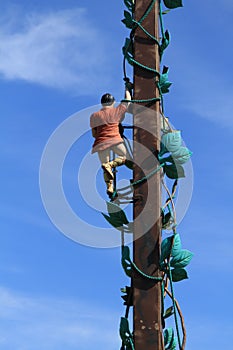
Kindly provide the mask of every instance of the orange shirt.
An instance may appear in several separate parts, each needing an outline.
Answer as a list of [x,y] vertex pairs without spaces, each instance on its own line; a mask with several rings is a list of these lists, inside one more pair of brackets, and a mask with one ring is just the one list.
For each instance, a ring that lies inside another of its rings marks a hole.
[[118,124],[124,119],[124,115],[128,107],[124,104],[121,104],[116,107],[108,108],[104,107],[99,111],[92,114],[90,118],[90,125],[93,130],[94,128],[96,132],[95,141],[93,145],[92,153],[104,150],[123,141],[119,133],[119,129]]

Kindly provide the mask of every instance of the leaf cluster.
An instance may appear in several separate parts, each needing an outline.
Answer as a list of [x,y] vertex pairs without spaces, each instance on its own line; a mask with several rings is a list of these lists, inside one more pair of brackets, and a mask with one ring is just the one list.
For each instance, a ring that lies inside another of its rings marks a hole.
[[177,282],[188,278],[187,272],[185,268],[190,262],[194,254],[188,250],[182,249],[181,241],[180,236],[177,232],[175,234],[163,240],[161,246],[161,250],[160,263],[161,269],[169,275],[169,270],[172,266],[171,273],[171,278],[173,282]]
[[182,145],[182,141],[181,132],[178,130],[174,130],[163,134],[161,140],[161,149],[158,157],[161,164],[164,163],[164,171],[168,178],[172,179],[176,179],[180,178],[185,177],[184,169],[182,165],[186,163],[190,159],[192,152],[186,147]]

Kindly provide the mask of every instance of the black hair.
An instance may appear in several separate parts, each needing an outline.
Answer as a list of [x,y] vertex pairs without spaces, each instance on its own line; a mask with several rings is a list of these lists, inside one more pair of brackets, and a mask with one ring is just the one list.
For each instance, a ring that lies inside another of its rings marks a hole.
[[109,93],[104,94],[101,98],[101,104],[106,106],[110,106],[111,105],[115,102],[115,98]]

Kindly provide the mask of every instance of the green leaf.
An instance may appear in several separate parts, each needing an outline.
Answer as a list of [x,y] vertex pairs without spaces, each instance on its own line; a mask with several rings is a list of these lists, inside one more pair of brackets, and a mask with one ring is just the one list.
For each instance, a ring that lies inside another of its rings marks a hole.
[[178,150],[172,153],[172,157],[173,157],[176,164],[183,164],[187,162],[190,158],[192,154],[192,152],[186,147],[180,147]]
[[159,84],[162,94],[168,93],[169,91],[169,89],[172,84],[172,83],[168,81],[168,71],[169,71],[168,67],[164,67],[163,70],[162,74],[160,76]]
[[129,327],[129,323],[127,318],[123,317],[121,317],[120,326],[120,333],[121,339],[125,342],[126,340],[126,343],[128,339],[131,334]]
[[174,236],[174,240],[172,248],[172,252],[171,253],[172,257],[174,257],[178,254],[179,254],[182,248],[180,236],[177,232]]
[[178,282],[185,279],[188,279],[188,275],[186,270],[182,268],[176,268],[171,270],[172,277],[172,281],[174,282]]
[[161,246],[161,252],[160,261],[162,262],[170,256],[172,248],[173,236],[171,236],[167,238],[162,241]]
[[162,41],[159,48],[160,52],[160,55],[162,55],[164,51],[168,46],[170,43],[170,34],[168,30],[166,30],[162,39]]
[[120,222],[121,224],[121,226],[125,224],[128,224],[129,222],[123,210],[117,205],[111,202],[106,202],[107,204],[108,214],[109,212],[110,217],[116,219],[116,221]]
[[104,217],[109,223],[111,225],[115,228],[119,230],[120,232],[122,228],[121,220],[120,222],[117,218],[111,217],[103,213],[102,214]]
[[124,270],[127,276],[131,277],[131,271],[132,273],[131,265],[130,252],[129,247],[125,246],[122,247],[122,252],[121,263]]
[[184,169],[181,165],[177,164],[173,164],[169,165],[164,165],[164,171],[168,178],[173,179],[184,178],[185,176]]
[[121,21],[126,25],[127,28],[132,29],[133,25],[133,21],[132,16],[130,13],[131,12],[125,11],[124,10],[124,14],[125,18]]
[[169,307],[165,312],[165,313],[163,317],[164,319],[168,318],[174,314],[174,310],[173,306]]
[[129,222],[124,212],[118,205],[114,204],[111,202],[106,202],[109,215],[109,216],[103,213],[102,214],[107,221],[115,228],[121,231],[124,225],[128,225],[129,223]]
[[124,301],[124,305],[131,306],[133,306],[133,297],[132,288],[128,286],[127,285],[124,289],[120,289],[122,290],[120,291],[126,295],[121,296],[121,297]]
[[182,248],[181,243],[180,235],[177,232],[176,234],[169,237],[163,240],[161,244],[161,253],[160,260],[162,263],[165,259],[169,258],[170,254],[173,257],[179,254],[180,254]]
[[170,349],[171,346],[174,340],[174,332],[173,328],[169,327],[170,328],[165,329],[164,334],[164,341],[165,349]]
[[174,130],[174,131],[163,134],[161,139],[161,143],[162,143],[164,148],[168,150],[169,152],[173,153],[179,151],[182,145],[182,141],[181,132],[178,130]]
[[175,268],[183,268],[187,266],[190,262],[193,256],[193,253],[187,250],[181,250],[180,253],[176,254],[172,259],[171,262],[171,266]]
[[183,0],[164,0],[164,4],[167,8],[172,9],[179,7],[182,7],[183,6],[182,1]]

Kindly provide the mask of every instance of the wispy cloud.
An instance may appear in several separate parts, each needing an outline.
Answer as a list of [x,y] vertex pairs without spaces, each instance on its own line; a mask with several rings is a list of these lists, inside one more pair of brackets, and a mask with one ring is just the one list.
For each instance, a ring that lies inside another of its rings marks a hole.
[[[25,14],[19,11],[14,8],[14,13],[9,13],[0,19],[1,23],[0,36],[0,74],[6,79],[20,79],[30,82],[63,89],[71,89],[77,94],[83,94],[92,92],[100,80],[102,84],[106,83],[106,79],[103,74],[103,69],[106,73],[106,51],[105,42],[100,38],[104,37],[98,28],[96,28],[88,17],[87,10],[78,8],[42,14],[41,13]],[[11,19],[14,15],[14,21]]]
[[54,298],[39,298],[25,296],[2,287],[0,289],[0,307],[1,311],[0,320],[0,346],[6,350],[15,349],[25,350],[27,349],[34,350],[41,349],[46,350],[50,350],[54,349],[58,350],[66,348],[67,350],[80,349],[85,350],[90,349],[94,345],[95,349],[110,348],[117,348],[119,341],[117,334],[117,324],[114,324],[116,315],[104,310],[97,309],[92,305],[72,300],[66,300]]

